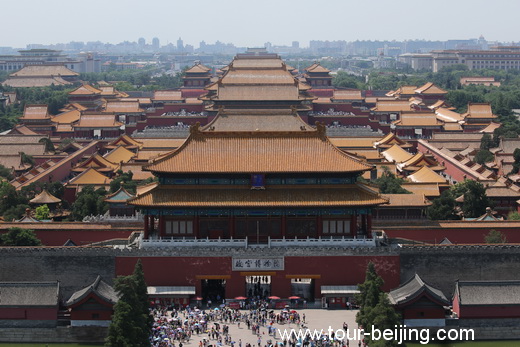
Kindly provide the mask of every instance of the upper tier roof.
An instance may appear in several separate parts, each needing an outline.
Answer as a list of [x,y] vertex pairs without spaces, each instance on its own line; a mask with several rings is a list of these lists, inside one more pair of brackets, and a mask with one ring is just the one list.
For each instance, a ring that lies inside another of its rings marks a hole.
[[210,123],[202,128],[206,131],[278,131],[282,130],[287,131],[305,131],[314,129],[302,120],[296,112],[290,109],[276,109],[272,110],[266,109],[227,109],[220,110],[216,118]]
[[285,65],[281,59],[276,55],[270,55],[268,58],[260,56],[247,56],[237,55],[221,78],[216,82],[207,87],[208,93],[203,99],[208,100],[231,101],[290,101],[311,100],[315,98],[303,92],[309,87],[299,82],[287,69]]
[[161,173],[277,173],[332,172],[339,173],[369,171],[372,166],[344,153],[332,144],[325,135],[324,129],[310,131],[290,132],[247,131],[237,132],[217,132],[207,131],[201,132],[196,125],[190,130],[191,134],[181,147],[174,151],[153,161],[145,170]]

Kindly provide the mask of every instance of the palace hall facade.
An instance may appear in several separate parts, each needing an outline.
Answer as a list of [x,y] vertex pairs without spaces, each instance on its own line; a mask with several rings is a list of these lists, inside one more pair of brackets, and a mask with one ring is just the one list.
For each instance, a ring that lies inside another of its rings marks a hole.
[[[309,104],[315,98],[307,91],[311,88],[294,77],[276,54],[239,54],[229,65],[220,79],[207,87],[208,92],[202,97],[207,111],[217,114],[211,123],[192,126],[188,138],[178,149],[156,159],[144,168],[158,178],[158,185],[128,201],[146,216],[141,247],[147,249],[155,247],[175,250],[208,246],[222,247],[217,254],[225,254],[224,248],[244,247],[245,253],[240,256],[215,257],[208,254],[200,254],[201,259],[191,261],[207,261],[208,269],[193,269],[193,274],[176,279],[171,275],[170,281],[156,278],[163,285],[193,285],[196,296],[211,297],[216,293],[223,297],[257,294],[285,295],[294,294],[298,287],[291,279],[306,279],[301,283],[313,283],[302,296],[312,298],[323,296],[323,285],[355,285],[360,283],[369,257],[361,261],[363,265],[350,271],[357,273],[351,278],[341,276],[342,280],[316,281],[333,274],[320,273],[313,267],[319,263],[323,271],[327,271],[327,263],[334,257],[328,257],[323,247],[356,248],[376,248],[371,222],[372,208],[389,202],[371,187],[358,182],[358,177],[374,167],[336,148],[327,138],[324,125],[309,126],[299,115],[310,110]],[[321,252],[324,256],[312,259],[313,269],[302,267],[299,274],[284,274],[291,260],[284,255],[283,247]],[[270,288],[258,291],[259,281]],[[184,267],[195,266],[183,260]],[[349,262],[346,255],[339,263]],[[147,262],[142,260],[146,270]]]

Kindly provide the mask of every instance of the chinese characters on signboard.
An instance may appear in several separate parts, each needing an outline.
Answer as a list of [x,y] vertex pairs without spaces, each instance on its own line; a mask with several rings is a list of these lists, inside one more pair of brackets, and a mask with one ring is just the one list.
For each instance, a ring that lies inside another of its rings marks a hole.
[[264,271],[273,270],[284,270],[284,257],[279,257],[277,258],[232,258],[233,263],[232,266],[233,271],[242,271],[253,270],[257,271],[260,270]]

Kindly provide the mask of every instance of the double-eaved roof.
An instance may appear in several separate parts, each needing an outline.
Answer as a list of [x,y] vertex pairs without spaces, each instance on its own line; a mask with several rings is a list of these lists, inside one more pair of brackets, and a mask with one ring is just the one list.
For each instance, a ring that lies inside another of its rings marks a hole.
[[242,55],[238,54],[233,60],[224,74],[217,82],[210,85],[206,88],[209,92],[203,99],[208,100],[231,101],[290,101],[297,102],[303,100],[311,100],[315,98],[304,93],[308,88],[296,79],[286,67],[282,60],[276,55],[270,55],[269,57]]

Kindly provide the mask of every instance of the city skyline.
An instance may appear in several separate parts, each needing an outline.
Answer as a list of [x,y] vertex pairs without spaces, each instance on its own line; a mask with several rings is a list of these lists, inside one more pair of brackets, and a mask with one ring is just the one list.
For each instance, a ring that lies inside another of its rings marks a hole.
[[[481,34],[489,41],[513,42],[519,40],[516,35],[514,15],[520,8],[520,3],[507,3],[507,11],[500,12],[500,20],[492,21],[497,16],[493,9],[488,8],[489,3],[482,0],[471,1],[465,0],[456,1],[438,0],[433,8],[427,11],[415,9],[416,3],[409,0],[402,0],[397,7],[395,3],[380,0],[372,1],[369,12],[352,1],[331,0],[321,5],[307,0],[277,2],[273,0],[266,0],[258,4],[251,2],[228,0],[218,4],[205,0],[194,3],[174,3],[162,0],[152,1],[146,6],[136,1],[118,1],[104,2],[100,0],[94,0],[89,3],[89,8],[82,11],[73,10],[67,15],[58,18],[55,14],[70,7],[70,3],[63,0],[45,2],[22,0],[15,3],[9,2],[3,5],[3,13],[15,13],[23,9],[23,20],[18,16],[3,16],[4,27],[15,29],[14,34],[3,36],[0,46],[23,48],[30,44],[48,45],[76,41],[97,41],[113,43],[136,41],[142,36],[150,44],[153,37],[159,38],[161,45],[174,44],[180,36],[186,44],[198,46],[201,41],[212,44],[217,41],[234,44],[240,47],[262,46],[267,42],[277,45],[291,45],[291,41],[299,41],[301,47],[307,47],[310,40],[341,40],[348,41],[365,40],[380,41],[429,40],[434,41],[441,40],[478,38]],[[437,15],[435,8],[444,8],[442,15]]]

